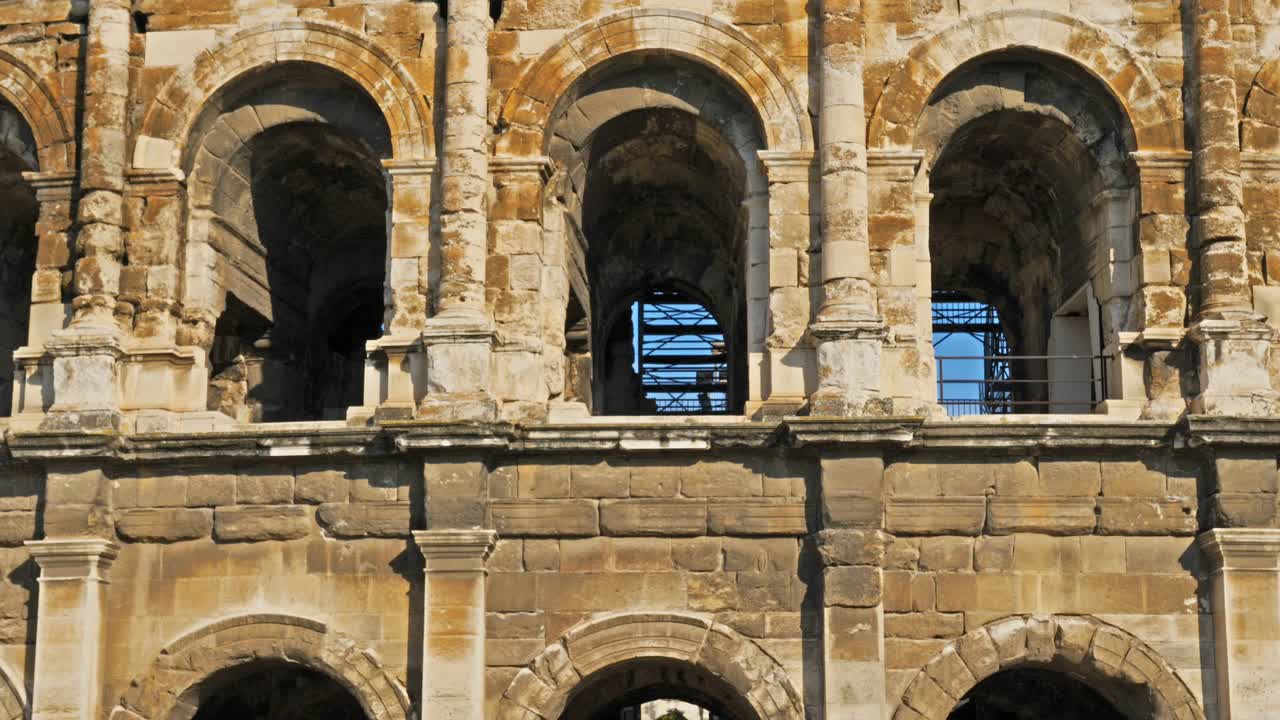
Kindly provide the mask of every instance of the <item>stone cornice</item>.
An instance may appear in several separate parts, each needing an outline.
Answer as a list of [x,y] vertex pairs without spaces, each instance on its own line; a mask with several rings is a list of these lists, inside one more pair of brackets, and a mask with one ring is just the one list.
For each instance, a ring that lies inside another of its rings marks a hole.
[[1227,571],[1251,571],[1280,572],[1280,529],[1242,528],[1209,530],[1198,537],[1197,543],[1208,560],[1211,573]]
[[1191,416],[1178,423],[1120,421],[1106,416],[1043,416],[1034,418],[930,419],[915,417],[842,418],[796,417],[763,421],[734,418],[593,418],[557,424],[463,423],[387,420],[359,428],[332,422],[251,425],[231,430],[154,434],[111,432],[27,432],[10,429],[0,447],[0,460],[53,464],[78,461],[200,464],[255,459],[387,457],[421,454],[641,454],[713,452],[726,450],[755,451],[785,448],[825,451],[867,448],[896,452],[929,451],[968,454],[1033,455],[1043,452],[1074,453],[1130,453],[1141,449],[1165,447],[1210,450],[1216,447],[1252,447],[1263,453],[1280,451],[1280,419]]
[[1186,420],[1188,446],[1194,447],[1215,446],[1260,446],[1280,449],[1280,417],[1268,418],[1225,417],[1202,415],[1189,415]]

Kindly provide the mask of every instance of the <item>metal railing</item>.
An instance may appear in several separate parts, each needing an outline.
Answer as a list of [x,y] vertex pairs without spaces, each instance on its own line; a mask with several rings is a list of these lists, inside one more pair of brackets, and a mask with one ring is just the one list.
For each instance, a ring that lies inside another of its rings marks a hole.
[[[971,356],[936,356],[937,374],[937,399],[950,416],[1029,413],[1090,413],[1107,398],[1106,362],[1111,358],[1107,355],[975,355]],[[1076,366],[1062,377],[1020,378],[1016,366],[1028,363],[1041,364],[1044,372],[1050,363],[1088,363],[1086,371]],[[956,368],[958,363],[967,363],[967,368]]]

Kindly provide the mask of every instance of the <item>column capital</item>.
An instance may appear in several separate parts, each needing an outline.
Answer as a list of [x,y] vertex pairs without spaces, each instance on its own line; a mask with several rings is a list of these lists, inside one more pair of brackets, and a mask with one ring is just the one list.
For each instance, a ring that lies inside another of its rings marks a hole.
[[913,180],[925,156],[924,151],[912,150],[888,149],[870,149],[867,154],[868,172],[870,176],[890,180]]
[[1211,573],[1218,573],[1226,571],[1257,571],[1280,572],[1280,529],[1254,528],[1219,528],[1207,531],[1198,536],[1197,544],[1208,560]]
[[531,176],[530,179],[536,178],[540,182],[545,182],[550,178],[554,168],[554,162],[547,156],[520,156],[498,155],[490,158],[489,165],[490,172],[495,178],[513,176]]
[[1190,151],[1178,150],[1168,151],[1137,151],[1129,153],[1129,164],[1134,174],[1139,180],[1173,182],[1183,182],[1194,157]]
[[29,171],[22,173],[23,180],[36,191],[37,199],[41,201],[60,200],[66,200],[71,198],[75,184],[77,172],[71,171],[33,172]]
[[424,557],[426,572],[473,571],[483,572],[488,557],[494,548],[497,538],[496,530],[426,530],[413,532],[415,541]]
[[764,167],[765,173],[769,182],[777,183],[782,182],[809,182],[814,167],[815,153],[811,150],[761,150],[756,153]]
[[119,546],[113,542],[97,538],[73,538],[69,539],[51,539],[26,541],[25,545],[41,569],[40,582],[89,580],[107,583],[107,575],[119,551]]
[[431,176],[435,171],[437,164],[436,158],[421,158],[417,159],[383,159],[382,165],[385,172],[393,178],[404,177],[409,178],[423,176]]
[[185,174],[181,169],[174,167],[168,168],[132,168],[126,171],[126,194],[132,196],[169,196],[176,195],[185,183],[186,178]]

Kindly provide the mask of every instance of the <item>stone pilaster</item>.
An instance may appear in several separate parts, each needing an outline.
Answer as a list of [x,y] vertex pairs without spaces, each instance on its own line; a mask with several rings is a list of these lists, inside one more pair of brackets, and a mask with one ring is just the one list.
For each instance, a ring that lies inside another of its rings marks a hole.
[[564,393],[565,320],[570,293],[563,236],[543,235],[543,200],[545,186],[551,175],[552,165],[550,158],[499,156],[491,160],[494,202],[489,210],[490,254],[488,258],[486,284],[500,345],[495,347],[493,393],[501,404],[501,418],[512,421],[545,419],[550,398]]
[[1208,561],[1214,629],[1214,665],[1217,684],[1217,719],[1222,720],[1262,720],[1273,717],[1280,700],[1280,529],[1213,529],[1201,535],[1198,542]]
[[95,720],[102,717],[101,701],[104,678],[106,588],[108,571],[118,552],[115,543],[95,538],[30,540],[26,544],[40,569],[39,592],[31,714],[32,720]]
[[874,267],[880,269],[877,279],[878,306],[889,337],[882,352],[882,393],[891,401],[893,414],[911,415],[928,414],[935,400],[936,380],[933,359],[931,297],[928,228],[931,194],[917,194],[915,184],[923,153],[916,151],[875,150],[868,153],[868,200],[871,253]]
[[415,540],[425,559],[425,583],[422,696],[421,717],[436,717],[454,720],[484,720],[485,676],[485,591],[486,561],[496,542],[496,532],[489,530],[429,530],[414,532]]
[[32,279],[32,290],[28,334],[25,345],[16,349],[14,357],[14,392],[11,414],[19,425],[23,423],[22,416],[28,416],[27,423],[38,424],[40,415],[48,410],[46,389],[52,385],[53,360],[44,351],[45,342],[66,325],[70,308],[63,295],[62,276],[70,265],[73,193],[75,182],[75,172],[23,173],[24,180],[34,189],[39,206],[36,230],[38,246],[36,257],[36,269]]
[[[1186,190],[1192,154],[1185,151],[1145,151],[1130,154],[1130,171],[1140,191],[1136,199],[1137,231],[1116,215],[1132,216],[1128,203],[1122,212],[1107,208],[1103,215],[1109,219],[1105,232],[1120,235],[1098,245],[1109,250],[1129,247],[1136,235],[1136,255],[1130,258],[1114,255],[1108,259],[1109,281],[1095,288],[1103,314],[1118,328],[1128,314],[1136,318],[1136,325],[1107,339],[1103,352],[1111,358],[1108,365],[1108,396],[1102,409],[1109,414],[1137,414],[1150,419],[1173,419],[1185,412],[1179,347],[1186,332],[1187,294],[1191,279],[1191,261],[1189,253]],[[1136,303],[1137,313],[1128,313],[1128,303]]]
[[811,315],[812,282],[821,280],[809,265],[813,244],[810,188],[814,186],[814,157],[812,152],[761,151],[759,155],[768,181],[768,254],[760,257],[767,282],[751,288],[748,324],[764,321],[764,327],[748,327],[748,338],[763,337],[763,357],[748,363],[750,367],[764,366],[750,392],[753,408],[748,408],[748,414],[792,415],[807,402],[808,386],[813,373],[814,355],[811,339],[806,336]]
[[822,569],[823,687],[824,717],[857,720],[881,720],[886,692],[885,673],[883,586],[883,566],[886,538],[882,531],[883,460],[877,455],[865,454],[824,458],[821,464],[823,528],[815,538]]
[[493,419],[498,408],[488,391],[494,330],[487,310],[485,284],[487,252],[488,139],[487,100],[489,71],[488,39],[492,25],[487,1],[461,0],[449,3],[447,11],[441,214],[440,267],[435,314],[426,324],[421,337],[426,350],[427,393],[419,408],[419,415],[427,419],[448,421]]
[[1195,216],[1194,234],[1199,248],[1200,296],[1196,323],[1190,335],[1199,348],[1199,394],[1192,402],[1193,413],[1236,415],[1271,415],[1278,397],[1271,385],[1268,371],[1273,332],[1253,309],[1249,289],[1237,97],[1229,0],[1195,0],[1190,7],[1193,30],[1192,62],[1195,104],[1197,115],[1194,150],[1195,198],[1191,208]]
[[375,415],[388,419],[411,419],[424,392],[426,355],[422,352],[422,330],[426,322],[430,294],[431,260],[430,247],[432,185],[436,167],[435,159],[383,160],[388,199],[388,242],[385,283],[390,304],[384,314],[384,335],[366,345],[363,407],[349,409],[348,417]]
[[821,5],[819,130],[821,179],[823,300],[810,331],[817,342],[818,389],[811,398],[811,413],[818,415],[881,414],[889,410],[880,390],[880,352],[885,332],[876,308],[870,260],[868,220],[866,125],[863,74],[863,31],[860,0],[824,0]]

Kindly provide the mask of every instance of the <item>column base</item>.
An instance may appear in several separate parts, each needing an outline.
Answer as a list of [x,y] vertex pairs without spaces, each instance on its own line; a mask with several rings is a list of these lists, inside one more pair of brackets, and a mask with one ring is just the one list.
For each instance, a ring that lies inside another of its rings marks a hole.
[[121,425],[121,401],[117,367],[124,356],[120,331],[113,327],[81,326],[58,331],[46,342],[45,351],[53,360],[53,397],[47,413],[38,426],[41,431],[85,430],[90,431],[118,431]]
[[1199,391],[1191,403],[1191,413],[1230,416],[1269,416],[1275,414],[1280,395],[1271,385],[1270,373],[1271,347],[1276,334],[1271,327],[1256,319],[1201,319],[1189,330],[1188,335],[1197,346]]
[[892,400],[881,393],[881,354],[886,331],[882,324],[870,322],[818,322],[810,326],[810,333],[817,339],[818,390],[809,398],[810,415],[840,417],[889,415],[892,411]]
[[418,419],[442,422],[489,422],[497,419],[499,405],[486,389],[490,379],[494,330],[489,324],[475,324],[468,319],[438,318],[430,320],[421,335],[426,357],[426,394],[418,406]]

